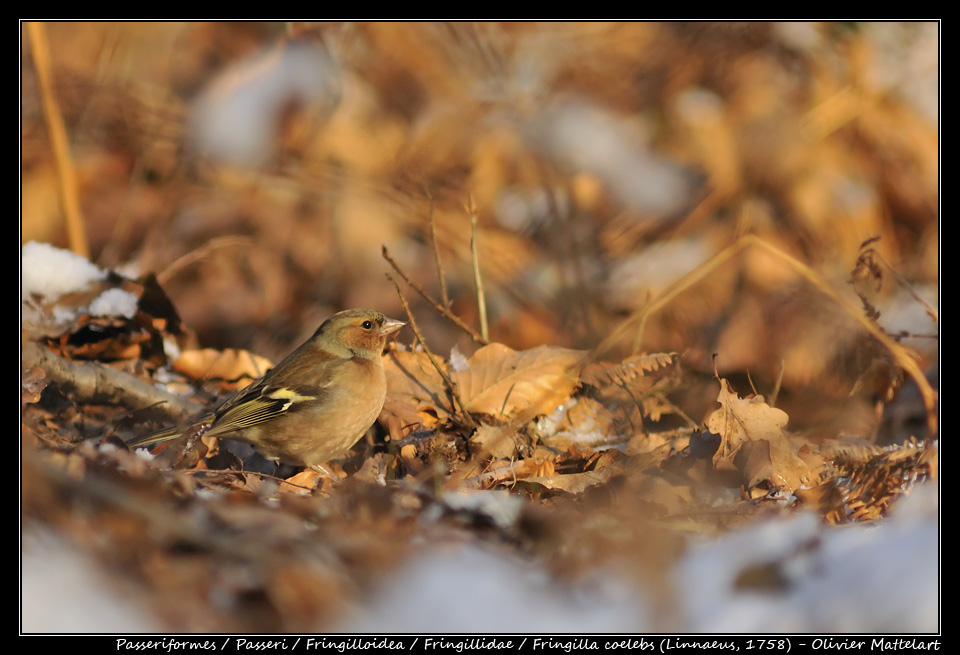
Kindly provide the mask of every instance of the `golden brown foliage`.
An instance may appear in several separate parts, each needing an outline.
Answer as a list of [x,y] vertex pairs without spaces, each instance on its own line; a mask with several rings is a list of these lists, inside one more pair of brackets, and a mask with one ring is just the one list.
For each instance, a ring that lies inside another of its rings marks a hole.
[[[770,516],[813,510],[825,524],[881,520],[918,481],[937,481],[939,419],[939,236],[938,25],[927,23],[296,23],[50,23],[37,41],[24,30],[22,70],[22,240],[68,245],[79,224],[103,276],[84,290],[50,296],[25,290],[22,300],[21,433],[23,526],[53,528],[141,592],[166,627],[190,631],[316,631],[332,628],[425,542],[493,541],[572,580],[604,561],[662,599],[656,629],[675,630],[673,574],[691,533],[713,535]],[[423,341],[390,348],[383,357],[389,391],[378,425],[326,476],[274,468],[228,442],[149,459],[128,451],[122,440],[176,422],[259,375],[337,309],[368,305],[402,319],[401,301],[382,273],[391,268],[424,294],[405,294]],[[92,307],[108,291],[129,294],[134,310],[121,317]],[[778,578],[759,562],[745,587]]]

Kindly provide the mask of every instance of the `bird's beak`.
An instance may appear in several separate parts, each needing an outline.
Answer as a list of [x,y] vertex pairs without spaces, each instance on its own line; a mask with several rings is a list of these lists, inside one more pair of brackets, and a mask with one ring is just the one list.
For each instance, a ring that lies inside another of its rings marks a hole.
[[405,322],[393,319],[386,318],[381,328],[381,332],[386,336],[398,331],[407,324]]

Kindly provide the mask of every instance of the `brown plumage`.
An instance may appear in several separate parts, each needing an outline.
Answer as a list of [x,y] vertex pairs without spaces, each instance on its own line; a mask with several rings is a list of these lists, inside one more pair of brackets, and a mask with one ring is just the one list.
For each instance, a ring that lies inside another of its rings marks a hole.
[[379,416],[385,399],[386,385],[381,356],[387,338],[406,324],[373,310],[351,309],[336,314],[325,321],[310,338],[264,376],[226,401],[216,410],[185,425],[136,438],[127,443],[131,446],[143,446],[175,439],[190,430],[200,430],[203,434],[234,439],[254,445],[266,458],[321,470],[323,463],[341,456],[363,436]]

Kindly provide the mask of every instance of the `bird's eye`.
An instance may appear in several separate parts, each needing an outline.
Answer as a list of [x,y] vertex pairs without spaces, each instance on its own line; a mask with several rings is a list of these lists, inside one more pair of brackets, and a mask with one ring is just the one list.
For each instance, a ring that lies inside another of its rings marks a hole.
[[361,325],[362,329],[369,330],[373,328],[373,322],[369,320],[365,320]]

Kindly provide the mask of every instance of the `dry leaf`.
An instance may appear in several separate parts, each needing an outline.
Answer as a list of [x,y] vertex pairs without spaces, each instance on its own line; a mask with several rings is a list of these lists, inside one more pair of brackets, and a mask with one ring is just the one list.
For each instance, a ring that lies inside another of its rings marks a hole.
[[468,361],[468,369],[454,372],[453,376],[467,411],[523,421],[538,415],[552,412],[571,394],[577,383],[583,351],[543,346],[524,351],[515,351],[501,344],[495,343],[481,348]]
[[565,448],[572,444],[591,445],[614,443],[624,441],[629,435],[625,436],[624,429],[631,427],[622,425],[623,421],[617,422],[615,414],[600,402],[588,396],[578,396],[565,403],[555,411],[536,420],[536,434],[542,443],[558,448]]
[[21,373],[21,409],[24,405],[39,402],[42,392],[48,384],[46,373],[41,367],[36,366]]
[[[575,443],[589,445],[623,443],[643,432],[644,419],[658,421],[663,414],[672,413],[676,410],[664,397],[677,378],[676,358],[674,353],[656,353],[658,354],[630,357],[617,364],[608,362],[592,362],[585,367],[579,379],[581,388],[574,397],[537,421],[538,435],[543,442],[559,447]],[[656,370],[656,375],[647,375]]]
[[481,424],[470,440],[479,447],[480,452],[498,459],[509,459],[515,457],[517,453],[516,436],[516,428],[509,425],[495,426]]
[[721,378],[721,390],[717,400],[722,406],[711,415],[708,424],[710,431],[721,436],[721,445],[713,457],[714,467],[719,470],[737,470],[742,474],[744,483],[750,489],[765,480],[791,491],[805,484],[812,476],[806,463],[799,457],[783,430],[788,421],[788,414],[766,404],[762,396],[742,399],[731,389],[727,380]]
[[[555,475],[555,470],[553,460],[536,455],[528,458],[506,463],[501,466],[496,466],[475,476],[464,478],[459,485],[463,489],[470,489],[487,488],[502,483],[512,484],[519,480],[534,477],[550,477]],[[468,468],[467,472],[472,472],[474,468]]]
[[799,491],[795,494],[802,503],[817,510],[828,523],[834,524],[852,521],[872,521],[886,516],[891,504],[911,491],[916,483],[937,479],[938,457],[938,444],[919,441],[911,437],[905,443],[884,448],[858,445],[825,447],[823,454],[830,458],[830,476],[812,489]]
[[303,495],[309,495],[310,491],[316,487],[321,478],[321,474],[309,467],[289,478],[283,481],[280,487],[281,490]]
[[273,365],[269,360],[242,349],[227,349],[222,351],[208,348],[204,349],[184,351],[173,364],[174,370],[192,379],[216,379],[228,381],[238,381],[237,385],[231,385],[232,390],[245,387],[252,381],[264,375]]
[[573,494],[580,493],[590,487],[604,484],[617,475],[623,474],[622,467],[616,466],[607,466],[600,469],[581,473],[558,475],[534,476],[522,479],[525,484],[535,484],[547,489],[558,490]]
[[676,353],[655,353],[648,355],[640,355],[626,358],[620,364],[613,364],[605,362],[591,363],[585,368],[581,377],[581,382],[599,388],[609,386],[628,387],[632,388],[640,378],[644,377],[645,373],[651,372],[675,364]]

